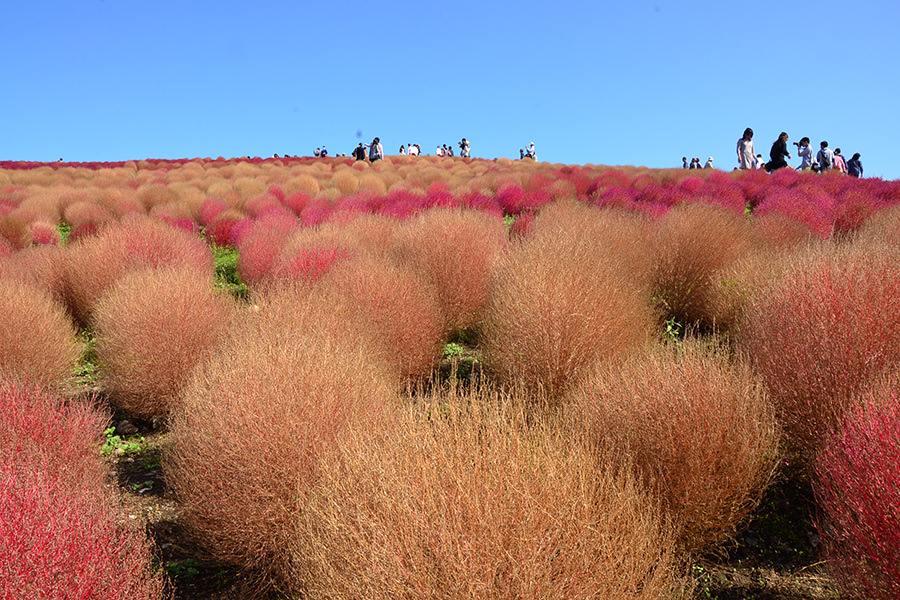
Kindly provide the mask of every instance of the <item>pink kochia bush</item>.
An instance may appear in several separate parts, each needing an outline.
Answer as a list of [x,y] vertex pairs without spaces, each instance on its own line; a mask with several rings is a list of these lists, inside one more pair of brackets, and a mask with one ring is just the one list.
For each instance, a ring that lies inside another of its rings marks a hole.
[[884,600],[900,597],[900,462],[900,388],[896,377],[871,387],[862,396],[862,402],[846,411],[839,428],[827,443],[818,460],[813,485],[824,518],[819,526],[830,570],[842,591],[851,597]]
[[81,347],[76,341],[76,334],[74,326],[63,306],[49,297],[44,291],[15,280],[1,280],[0,285],[0,373],[9,377],[29,381],[60,392],[66,391],[73,383],[73,374],[81,353]]
[[678,527],[678,546],[689,551],[703,550],[729,537],[744,518],[755,508],[773,473],[780,436],[773,406],[747,364],[730,360],[725,349],[709,341],[690,338],[681,343],[656,347],[645,353],[639,353],[620,366],[602,365],[573,396],[573,404],[581,411],[590,436],[600,450],[627,457],[649,490],[657,496]]
[[197,274],[194,269],[184,267],[137,271],[123,276],[96,306],[94,317],[94,332],[100,380],[104,390],[116,406],[135,416],[147,419],[165,416],[177,400],[181,390],[187,383],[194,368],[213,353],[237,315],[237,309],[232,297],[215,292],[211,277]]
[[228,339],[209,360],[198,367],[170,416],[172,449],[163,462],[167,483],[177,496],[184,511],[184,519],[215,558],[239,566],[253,574],[260,588],[283,583],[288,562],[285,541],[294,519],[303,514],[308,494],[313,490],[323,464],[332,460],[337,443],[351,431],[377,427],[395,401],[396,377],[376,359],[368,340],[359,338],[328,305],[307,301],[304,290],[283,287],[256,298],[253,306],[237,324]]
[[810,460],[824,441],[824,436],[840,422],[844,408],[860,390],[900,361],[900,258],[886,247],[874,252],[871,248],[826,244],[785,258],[787,265],[775,268],[784,273],[755,291],[745,307],[745,320],[737,335],[738,346],[747,354],[769,390],[788,434],[788,442],[807,453]]
[[121,276],[130,271],[167,266],[182,266],[193,270],[197,275],[210,277],[214,272],[213,253],[201,238],[180,229],[174,228],[157,219],[141,218],[126,221],[106,227],[97,235],[72,244],[68,247],[64,267],[68,306],[72,313],[81,324],[88,324],[95,304]]
[[65,402],[56,397],[23,385],[0,383],[0,599],[11,600],[22,598],[119,600],[123,598],[146,599],[162,598],[163,588],[162,571],[151,574],[151,549],[142,528],[122,528],[117,510],[118,500],[105,486],[109,467],[102,461],[98,450],[108,417],[90,404],[76,401]]

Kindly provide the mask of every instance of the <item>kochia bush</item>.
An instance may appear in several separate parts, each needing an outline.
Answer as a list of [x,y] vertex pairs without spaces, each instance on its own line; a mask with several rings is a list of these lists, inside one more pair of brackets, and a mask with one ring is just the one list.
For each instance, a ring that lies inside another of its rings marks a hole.
[[76,340],[76,331],[63,306],[49,297],[46,293],[30,285],[14,280],[0,280],[0,374],[10,378],[25,380],[59,391],[64,391],[73,384],[73,375],[82,350]]
[[691,587],[678,577],[672,531],[633,479],[610,468],[612,463],[591,452],[584,442],[548,419],[528,412],[521,403],[477,387],[464,390],[453,387],[421,399],[393,427],[373,432],[355,431],[341,446],[340,460],[324,465],[315,495],[311,495],[290,539],[294,567],[291,586],[308,598],[518,598],[529,600],[597,597],[643,599],[688,597]]
[[589,367],[598,361],[621,358],[648,341],[657,322],[656,316],[649,304],[647,290],[622,267],[613,245],[606,246],[581,230],[561,228],[556,235],[533,235],[511,244],[509,252],[498,261],[490,297],[486,308],[481,340],[486,364],[494,375],[505,384],[520,382],[533,393],[542,393],[551,398],[559,397],[571,386],[586,375]]
[[284,287],[259,298],[219,351],[196,370],[170,417],[172,449],[163,462],[166,478],[184,510],[184,518],[214,557],[252,572],[261,587],[284,579],[287,565],[285,541],[294,518],[303,513],[307,494],[313,489],[323,463],[331,460],[337,443],[352,430],[376,427],[394,401],[395,380],[372,355],[370,343],[348,332],[347,324],[333,313],[330,306],[307,301],[302,294]]
[[788,433],[788,441],[812,458],[823,442],[824,435],[840,422],[844,408],[855,394],[900,361],[900,259],[890,251],[875,252],[851,246],[824,245],[786,257],[787,266],[778,268],[783,273],[755,291],[746,304],[744,322],[738,330],[737,344],[749,357],[768,388]]
[[863,394],[861,403],[846,411],[839,428],[825,446],[817,463],[814,487],[823,518],[819,528],[830,570],[842,591],[852,597],[886,600],[897,598],[900,593],[900,443],[900,397],[896,378],[875,386]]
[[397,254],[408,260],[437,290],[448,330],[470,329],[480,324],[489,293],[493,266],[506,246],[506,233],[502,219],[471,210],[430,209],[403,223],[399,228],[395,245]]
[[587,428],[600,451],[626,456],[648,488],[660,499],[678,527],[678,546],[689,551],[698,551],[726,539],[757,504],[773,473],[780,436],[773,406],[746,363],[732,363],[724,350],[705,340],[688,339],[682,343],[660,346],[615,367],[601,366],[574,395],[575,403],[583,412]]
[[97,304],[94,315],[94,331],[101,384],[116,406],[135,416],[147,419],[165,416],[173,406],[195,367],[211,355],[236,317],[237,310],[231,297],[215,292],[211,277],[199,275],[191,268],[166,268],[134,272],[123,276]]
[[28,597],[53,599],[88,598],[102,600],[130,598],[151,600],[162,597],[163,585],[162,572],[151,573],[151,555],[150,546],[141,528],[123,529],[117,510],[117,499],[105,486],[109,473],[97,450],[108,417],[91,405],[75,401],[66,402],[56,397],[23,385],[0,384],[0,599],[11,600]]
[[194,270],[198,277],[212,275],[214,271],[213,254],[209,247],[198,237],[154,219],[142,218],[108,226],[95,236],[78,241],[68,247],[64,267],[67,298],[70,310],[80,323],[88,325],[95,304],[121,276],[130,271],[167,266],[183,266]]

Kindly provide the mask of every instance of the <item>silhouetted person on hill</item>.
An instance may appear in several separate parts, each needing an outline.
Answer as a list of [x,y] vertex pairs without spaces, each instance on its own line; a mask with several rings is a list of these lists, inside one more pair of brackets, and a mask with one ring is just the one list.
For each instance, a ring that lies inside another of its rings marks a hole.
[[766,164],[765,169],[770,173],[780,168],[788,167],[787,159],[793,158],[787,149],[788,133],[782,132],[772,146],[770,153],[770,161]]
[[851,159],[847,163],[848,175],[859,178],[863,176],[863,167],[860,161],[860,153],[854,153]]

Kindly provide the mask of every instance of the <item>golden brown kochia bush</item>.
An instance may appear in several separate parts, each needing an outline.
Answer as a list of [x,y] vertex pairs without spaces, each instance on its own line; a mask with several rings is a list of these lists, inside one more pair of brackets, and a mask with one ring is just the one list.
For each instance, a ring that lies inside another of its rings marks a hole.
[[197,369],[170,417],[171,452],[164,457],[166,480],[180,502],[186,522],[217,559],[240,566],[255,576],[260,586],[283,579],[286,535],[294,519],[304,511],[306,496],[315,483],[323,463],[330,461],[337,442],[353,430],[376,428],[395,401],[395,382],[379,369],[366,344],[350,334],[326,306],[303,301],[302,295],[283,289],[258,300],[219,351]]
[[900,363],[900,258],[895,251],[873,252],[870,246],[824,244],[810,247],[807,251],[786,256],[777,276],[751,296],[746,306],[745,317],[736,337],[737,344],[749,357],[768,388],[785,427],[789,442],[812,459],[820,448],[826,433],[835,429],[840,422],[844,409],[861,389]]
[[81,324],[89,324],[94,305],[113,284],[124,274],[129,271],[166,266],[182,266],[193,269],[198,277],[211,276],[214,272],[213,251],[198,237],[152,218],[138,218],[107,226],[95,236],[79,240],[68,247],[63,263],[68,308]]
[[26,381],[32,385],[40,385],[58,392],[66,392],[74,382],[74,374],[82,349],[76,338],[76,332],[73,324],[62,305],[53,300],[43,291],[15,280],[0,281],[0,372],[7,378]]
[[542,393],[551,398],[558,397],[587,374],[587,369],[598,361],[622,358],[647,342],[657,324],[657,317],[650,306],[645,288],[635,282],[621,266],[616,258],[580,231],[560,231],[556,236],[540,236],[513,243],[508,253],[498,261],[485,316],[481,340],[487,366],[502,383],[510,384],[520,381],[533,393]]
[[553,237],[577,234],[588,238],[597,246],[598,250],[613,256],[635,285],[648,286],[648,296],[652,272],[653,254],[649,251],[653,225],[650,219],[639,212],[609,208],[600,208],[577,201],[558,201],[544,207],[529,225],[527,233],[528,237]]
[[361,336],[372,340],[383,358],[399,372],[401,380],[410,383],[428,380],[442,357],[446,329],[437,293],[433,286],[410,266],[384,257],[360,254],[352,257],[334,262],[316,284],[315,302],[329,307],[336,317],[351,325]]
[[396,253],[403,257],[437,289],[447,327],[450,331],[474,328],[480,324],[490,289],[493,266],[506,246],[506,232],[502,219],[484,212],[472,210],[430,209],[404,222],[397,230]]
[[757,504],[775,469],[779,435],[774,408],[747,364],[731,362],[722,349],[708,341],[688,339],[683,344],[660,346],[617,367],[601,367],[574,396],[574,404],[582,409],[586,426],[599,451],[626,455],[649,490],[657,495],[679,528],[679,547],[689,551],[701,550],[728,537]]
[[731,264],[743,255],[753,242],[752,228],[745,217],[730,210],[702,203],[691,203],[676,206],[662,218],[653,237],[653,297],[668,318],[673,318],[683,324],[699,324],[710,328],[716,325],[715,303],[712,298],[716,286],[715,273]]
[[215,292],[212,278],[198,275],[192,268],[165,268],[156,270],[149,269],[125,274],[98,303],[94,315],[94,332],[101,385],[117,407],[135,416],[146,419],[164,417],[173,406],[195,367],[210,356],[220,343],[237,315],[237,309],[232,297]]
[[481,389],[452,389],[434,394],[408,407],[397,425],[377,434],[358,431],[342,447],[341,460],[324,466],[316,493],[311,495],[289,541],[293,558],[292,587],[310,599],[481,598],[559,599],[580,598],[687,598],[691,587],[678,577],[672,531],[629,475],[615,475],[609,465],[582,442],[542,417],[525,413],[522,404]]

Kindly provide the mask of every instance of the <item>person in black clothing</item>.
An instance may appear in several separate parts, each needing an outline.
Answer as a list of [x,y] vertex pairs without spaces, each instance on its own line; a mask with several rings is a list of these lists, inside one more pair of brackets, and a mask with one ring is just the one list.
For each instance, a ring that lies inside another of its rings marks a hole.
[[851,159],[847,163],[848,174],[853,177],[857,177],[858,178],[863,176],[863,168],[860,159],[861,156],[860,153],[854,153]]
[[782,132],[772,146],[770,153],[770,160],[765,166],[766,170],[771,173],[773,171],[784,167],[788,167],[787,159],[793,158],[787,149],[788,133]]
[[362,161],[366,160],[366,152],[364,147],[362,143],[359,143],[357,147],[354,150],[352,154],[357,161]]

